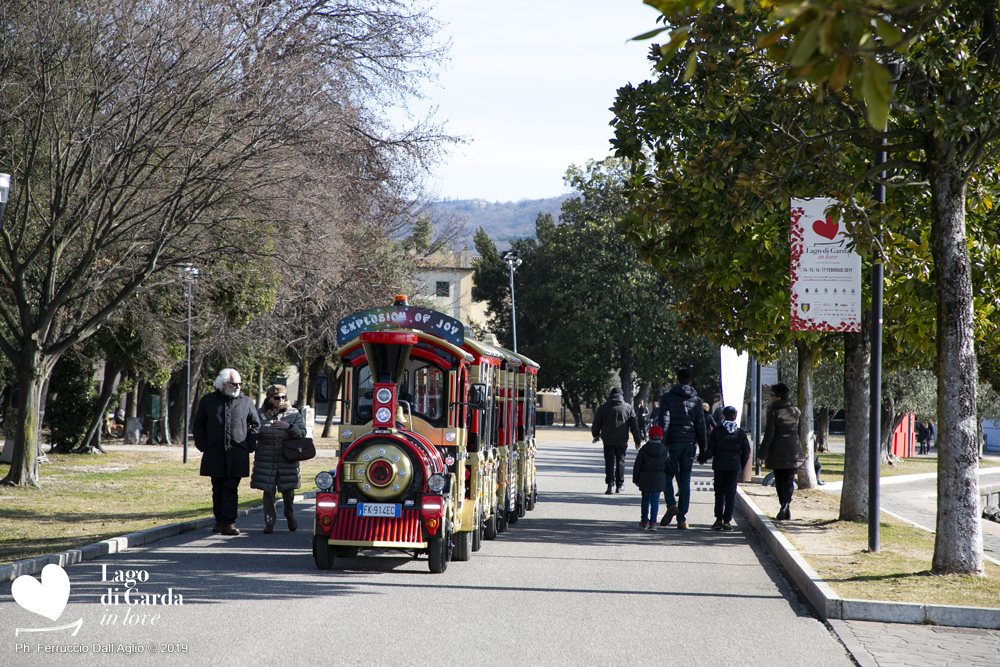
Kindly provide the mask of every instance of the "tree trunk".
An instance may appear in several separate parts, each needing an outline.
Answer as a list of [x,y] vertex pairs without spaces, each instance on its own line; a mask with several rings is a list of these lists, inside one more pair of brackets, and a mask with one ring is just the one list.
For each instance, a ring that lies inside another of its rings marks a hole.
[[829,428],[831,417],[834,413],[828,407],[822,407],[817,410],[818,420],[816,423],[816,453],[829,451]]
[[817,484],[814,466],[814,425],[813,392],[812,388],[816,351],[807,341],[799,340],[796,344],[798,355],[798,390],[797,394],[798,404],[801,412],[800,439],[805,457],[803,465],[798,471],[797,480],[799,489],[808,489],[815,488]]
[[310,375],[310,365],[305,357],[300,357],[297,365],[299,375],[298,382],[297,395],[295,407],[301,410],[306,406],[306,396]]
[[887,391],[883,382],[882,393],[881,417],[880,450],[880,465],[888,463],[892,435],[898,425],[896,420],[898,416],[895,409],[895,400],[891,391]]
[[160,417],[161,427],[159,435],[160,442],[164,444],[172,444],[172,439],[170,427],[169,410],[169,391],[170,381],[169,379],[159,388],[160,404]]
[[176,398],[170,399],[169,422],[169,429],[171,434],[183,434],[184,430],[184,405],[185,401],[184,384],[186,377],[186,361],[179,371],[171,375],[171,386],[176,388],[176,391],[169,393],[176,394]]
[[122,369],[122,365],[115,365],[105,360],[104,374],[101,391],[95,412],[86,434],[76,451],[88,453],[95,448],[102,452],[106,453],[100,445],[101,428],[111,399],[114,395],[120,373]]
[[965,226],[965,185],[956,154],[956,145],[935,137],[933,149],[928,151],[930,160],[929,176],[932,199],[932,224],[930,240],[937,281],[937,336],[938,420],[937,443],[938,458],[936,535],[932,571],[936,573],[984,574],[982,534],[979,512],[976,436],[977,388],[977,363],[974,344],[973,299],[968,248]]
[[12,461],[7,475],[0,481],[0,485],[13,486],[33,486],[41,488],[38,470],[38,457],[40,449],[40,429],[42,393],[47,384],[47,380],[57,358],[48,358],[39,350],[36,342],[32,340],[22,347],[21,364],[15,368],[20,388]]
[[633,378],[634,370],[634,354],[630,347],[623,346],[620,350],[620,367],[619,374],[624,403],[631,405],[632,404],[634,393],[634,382]]
[[870,333],[870,312],[863,311],[860,333],[844,333],[845,358],[844,363],[845,434],[844,480],[841,495],[839,520],[844,521],[868,521],[868,450],[870,423],[870,370],[871,356]]
[[340,405],[339,397],[345,374],[342,368],[336,368],[329,364],[326,367],[327,378],[330,378],[330,396],[331,400],[329,405],[327,417],[321,437],[325,438],[330,437],[333,421],[337,406]]
[[564,387],[560,387],[563,393],[564,400],[568,406],[574,419],[574,427],[578,428],[585,426],[582,416],[581,404],[579,397],[568,393]]
[[132,387],[126,396],[126,418],[137,418],[139,410],[138,402],[140,391],[140,378],[136,375],[132,375],[131,377],[133,381]]
[[313,378],[313,381],[309,382],[306,388],[306,404],[315,409],[315,379],[326,364],[326,359],[321,356],[314,359],[314,360],[310,367],[310,378]]
[[264,386],[264,368],[260,366],[260,369],[255,369],[254,372],[256,387],[255,405],[259,408],[263,407],[266,399],[266,389]]

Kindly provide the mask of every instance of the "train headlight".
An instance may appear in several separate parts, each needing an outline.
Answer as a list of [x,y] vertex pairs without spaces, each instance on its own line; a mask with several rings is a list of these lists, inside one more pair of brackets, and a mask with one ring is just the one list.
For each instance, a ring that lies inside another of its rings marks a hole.
[[429,478],[427,483],[430,490],[436,493],[440,492],[444,489],[446,480],[442,475],[438,474],[434,474]]
[[376,394],[376,399],[381,403],[388,403],[392,397],[392,395],[389,389],[382,387],[384,388],[380,388]]
[[327,491],[333,488],[334,481],[334,477],[329,471],[323,471],[318,474],[315,479],[316,486],[322,491]]
[[391,416],[391,411],[387,408],[383,407],[376,410],[376,420],[380,422],[388,422]]

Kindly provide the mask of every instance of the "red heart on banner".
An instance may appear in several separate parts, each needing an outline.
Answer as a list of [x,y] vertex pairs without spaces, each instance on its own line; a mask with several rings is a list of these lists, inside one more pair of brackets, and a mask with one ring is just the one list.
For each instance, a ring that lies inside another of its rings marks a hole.
[[819,220],[813,221],[813,231],[819,235],[829,239],[833,240],[838,232],[839,224],[833,220],[833,216],[827,216],[825,221]]

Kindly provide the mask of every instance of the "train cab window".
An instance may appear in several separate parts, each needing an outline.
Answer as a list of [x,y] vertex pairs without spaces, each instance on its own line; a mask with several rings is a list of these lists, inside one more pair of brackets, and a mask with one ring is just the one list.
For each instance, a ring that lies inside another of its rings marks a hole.
[[426,361],[419,359],[412,359],[408,362],[406,371],[400,383],[400,398],[410,402],[412,411],[415,416],[419,416],[435,426],[444,426],[447,414],[447,381],[445,372],[436,366]]
[[355,392],[356,399],[355,406],[355,424],[365,424],[372,421],[373,399],[373,383],[369,366],[365,364],[356,371],[357,384]]

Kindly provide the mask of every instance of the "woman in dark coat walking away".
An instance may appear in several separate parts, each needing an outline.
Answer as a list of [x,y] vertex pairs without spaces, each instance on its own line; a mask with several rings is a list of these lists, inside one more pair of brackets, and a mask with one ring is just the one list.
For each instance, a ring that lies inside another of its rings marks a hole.
[[276,492],[280,492],[283,498],[284,512],[290,532],[298,529],[294,513],[294,491],[300,486],[299,461],[288,461],[283,457],[282,448],[286,441],[305,437],[306,429],[300,413],[288,405],[286,387],[282,385],[272,385],[267,388],[265,405],[258,410],[261,425],[251,477],[251,487],[262,490],[265,522],[264,534],[272,533],[276,519],[275,498]]
[[775,518],[777,520],[790,520],[790,504],[792,500],[796,470],[804,461],[799,434],[801,412],[789,399],[789,388],[782,382],[771,387],[771,403],[768,407],[765,432],[758,455],[758,462],[774,472],[776,489],[781,508]]
[[649,441],[639,450],[633,468],[633,481],[639,488],[641,492],[641,528],[655,531],[657,527],[657,518],[660,494],[665,491],[667,480],[667,469],[669,458],[669,451],[662,441],[663,437],[662,429],[658,426],[651,426],[648,431]]

